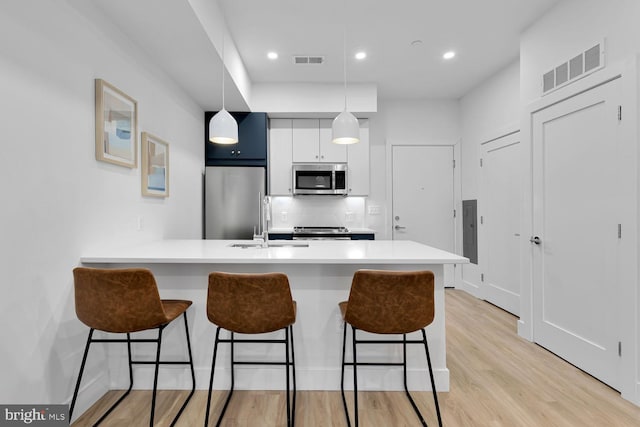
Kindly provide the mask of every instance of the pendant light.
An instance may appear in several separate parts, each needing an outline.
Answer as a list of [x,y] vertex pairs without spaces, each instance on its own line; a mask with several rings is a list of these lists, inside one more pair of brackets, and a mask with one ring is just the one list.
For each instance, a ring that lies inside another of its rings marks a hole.
[[347,111],[347,85],[346,66],[347,62],[346,47],[346,9],[345,12],[345,19],[343,35],[343,65],[344,87],[344,109],[334,120],[332,124],[332,142],[336,144],[353,144],[359,142],[359,124],[357,118],[351,113]]
[[238,126],[236,121],[225,108],[225,58],[224,54],[225,40],[223,33],[222,58],[222,110],[217,113],[210,119],[209,128],[209,139],[212,143],[229,145],[238,143]]

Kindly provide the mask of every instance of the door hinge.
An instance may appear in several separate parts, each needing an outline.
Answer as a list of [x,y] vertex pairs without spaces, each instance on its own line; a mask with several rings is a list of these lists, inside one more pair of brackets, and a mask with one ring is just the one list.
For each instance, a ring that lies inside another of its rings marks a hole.
[[618,224],[618,238],[621,239],[622,235],[622,231],[621,224]]
[[456,211],[454,208],[453,213],[453,217],[456,218]]
[[618,107],[618,121],[621,121],[622,119],[622,107],[620,104]]
[[485,274],[481,273],[480,278],[481,278],[481,282],[484,282],[484,275]]
[[454,158],[453,163],[453,168],[457,167],[456,166],[456,162]]
[[622,344],[620,340],[618,343],[618,356],[621,357],[622,355]]
[[482,226],[483,222],[483,216],[480,216],[480,223]]
[[483,167],[483,160],[484,159],[480,158],[480,167]]

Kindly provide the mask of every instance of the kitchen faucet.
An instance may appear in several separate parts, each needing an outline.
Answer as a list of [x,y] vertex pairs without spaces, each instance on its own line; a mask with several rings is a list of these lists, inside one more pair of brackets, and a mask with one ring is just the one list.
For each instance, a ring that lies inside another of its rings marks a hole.
[[269,203],[268,195],[263,198],[261,191],[258,194],[259,200],[259,209],[258,234],[256,234],[256,227],[254,227],[254,231],[253,240],[261,242],[261,247],[267,249],[269,240],[268,237],[268,215],[266,207]]

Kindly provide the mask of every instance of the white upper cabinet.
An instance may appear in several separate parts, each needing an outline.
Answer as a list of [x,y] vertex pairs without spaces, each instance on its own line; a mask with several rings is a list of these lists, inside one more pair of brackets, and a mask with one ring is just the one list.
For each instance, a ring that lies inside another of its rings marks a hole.
[[343,163],[348,161],[347,153],[347,148],[345,145],[335,144],[332,141],[332,127],[333,119],[320,119],[320,162]]
[[348,159],[348,176],[347,180],[348,190],[348,195],[359,196],[368,196],[370,188],[370,179],[369,175],[370,171],[369,136],[369,120],[365,119],[359,119],[360,131],[360,142],[355,144],[347,145]]
[[292,195],[292,162],[311,163],[323,162],[332,163],[348,163],[347,183],[348,187],[348,195],[359,196],[367,196],[369,192],[369,119],[359,119],[360,129],[360,142],[352,145],[340,145],[331,143],[331,119],[271,119],[269,134],[269,195],[282,196]]
[[331,143],[331,119],[292,119],[293,135],[293,162],[312,163],[318,162],[337,163],[343,163],[347,162],[347,147]]
[[269,189],[268,191],[270,195],[292,195],[292,154],[293,140],[292,119],[270,119],[269,142]]

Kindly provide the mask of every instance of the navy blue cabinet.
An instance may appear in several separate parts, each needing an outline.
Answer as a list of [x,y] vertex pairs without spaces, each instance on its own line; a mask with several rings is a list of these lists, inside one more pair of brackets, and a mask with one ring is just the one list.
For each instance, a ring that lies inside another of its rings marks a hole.
[[352,241],[353,240],[375,240],[375,234],[373,233],[352,233],[350,236]]
[[[350,233],[343,236],[348,237],[352,240],[375,240],[375,233]],[[269,233],[269,240],[293,240],[293,234],[291,233]]]
[[258,112],[231,112],[231,115],[235,118],[238,123],[238,134],[239,140],[237,144],[229,145],[214,144],[209,142],[209,122],[216,112],[205,112],[205,165],[210,166],[266,166],[267,162],[267,114]]

